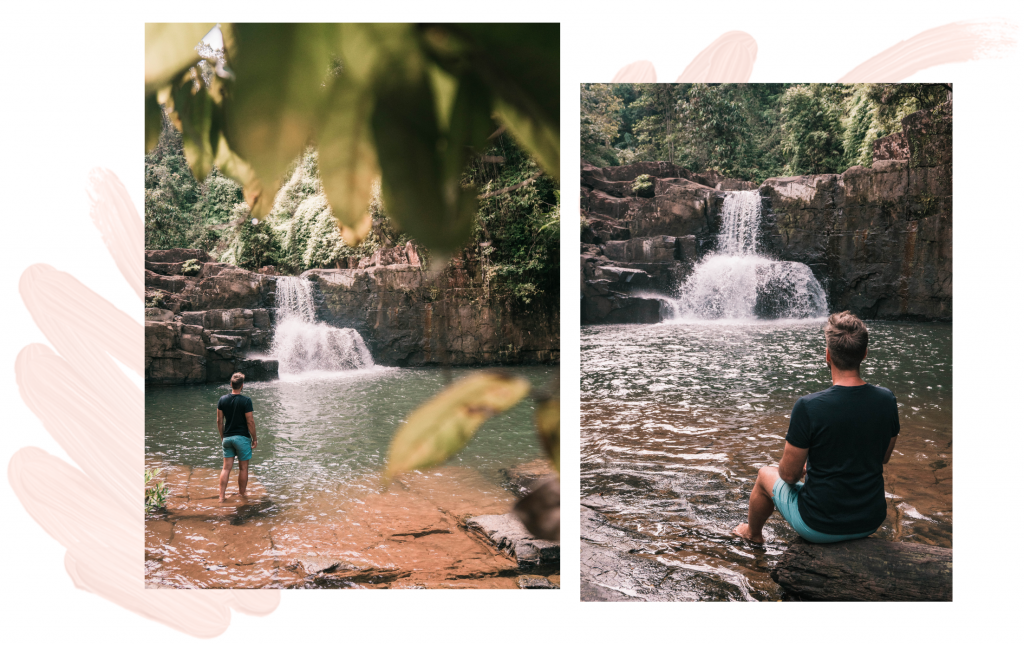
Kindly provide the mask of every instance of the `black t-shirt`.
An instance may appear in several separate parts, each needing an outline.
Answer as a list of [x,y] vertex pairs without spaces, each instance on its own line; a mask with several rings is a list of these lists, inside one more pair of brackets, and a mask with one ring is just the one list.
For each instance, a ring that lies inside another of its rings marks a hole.
[[240,394],[230,393],[219,398],[218,409],[223,412],[224,422],[224,437],[240,435],[251,439],[245,414],[253,411],[253,406],[250,398]]
[[805,485],[798,498],[800,515],[809,527],[826,534],[841,535],[875,531],[886,518],[886,503],[884,494],[883,461],[890,440],[900,432],[896,399],[892,392],[885,388],[866,384],[852,387],[837,386],[800,398],[794,406],[786,441],[798,448],[809,450]]

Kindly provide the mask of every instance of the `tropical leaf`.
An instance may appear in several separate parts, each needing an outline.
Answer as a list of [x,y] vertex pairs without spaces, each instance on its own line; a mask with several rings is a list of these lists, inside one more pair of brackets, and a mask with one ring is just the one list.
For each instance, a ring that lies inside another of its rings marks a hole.
[[257,174],[265,189],[251,206],[254,216],[261,219],[269,212],[283,173],[309,142],[323,113],[333,78],[330,73],[336,37],[336,26],[320,24],[261,24],[232,24],[227,45],[227,56],[235,76],[225,93],[225,135],[233,151],[247,162]]
[[368,232],[371,224],[368,208],[373,182],[380,176],[376,150],[371,137],[370,117],[375,99],[371,87],[357,82],[343,69],[334,83],[328,112],[317,138],[319,142],[319,169],[324,190],[347,245],[356,246]]
[[531,389],[530,383],[524,379],[493,371],[485,371],[469,376],[454,383],[412,413],[398,430],[391,443],[386,474],[390,477],[402,472],[431,467],[442,463],[465,446],[482,423],[496,414],[505,411],[521,400]]
[[205,85],[185,74],[171,89],[167,106],[171,120],[182,133],[182,142],[186,158],[193,175],[197,181],[203,181],[212,169],[217,151],[215,146],[219,141],[219,131],[214,127],[215,119],[214,114],[219,108]]
[[148,96],[181,75],[185,70],[197,62],[200,58],[195,48],[203,37],[214,27],[216,23],[146,23],[145,28],[145,91]]
[[560,409],[559,398],[551,398],[538,404],[535,415],[537,429],[542,445],[549,457],[556,472],[560,471]]
[[529,115],[522,112],[515,106],[499,98],[496,102],[496,112],[499,118],[509,129],[518,142],[533,154],[546,173],[557,179],[559,178],[560,149],[559,133],[557,122],[553,126],[531,119]]

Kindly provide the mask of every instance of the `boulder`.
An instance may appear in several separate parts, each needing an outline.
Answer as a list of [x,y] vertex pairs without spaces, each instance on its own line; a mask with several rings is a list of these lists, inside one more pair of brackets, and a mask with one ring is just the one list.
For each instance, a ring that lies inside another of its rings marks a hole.
[[482,535],[499,549],[515,559],[520,569],[547,567],[557,567],[559,563],[559,543],[534,538],[514,515],[510,513],[502,515],[484,515],[471,518],[466,521],[467,528]]
[[146,321],[145,326],[145,357],[156,357],[179,348],[180,323],[170,322]]
[[147,321],[172,322],[174,317],[174,312],[170,310],[158,308],[145,308],[145,318]]
[[519,589],[556,589],[560,586],[551,581],[548,577],[536,575],[522,575],[517,577],[516,584]]
[[805,600],[848,601],[952,601],[952,550],[923,544],[890,542],[875,537],[831,544],[811,544],[801,541],[790,546],[781,556],[770,576],[794,598]]

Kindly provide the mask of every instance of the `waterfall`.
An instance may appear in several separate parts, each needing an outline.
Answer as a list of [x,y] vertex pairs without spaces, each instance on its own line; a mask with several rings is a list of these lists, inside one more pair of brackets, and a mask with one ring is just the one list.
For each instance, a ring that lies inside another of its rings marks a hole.
[[677,319],[710,319],[799,318],[827,316],[827,300],[823,289],[807,265],[796,262],[775,261],[757,254],[757,234],[761,218],[761,199],[758,191],[733,191],[726,195],[722,208],[722,221],[717,250],[698,264],[681,288],[679,300],[673,306]]
[[272,353],[279,362],[279,372],[293,374],[312,371],[326,371],[333,372],[368,368],[374,364],[368,349],[358,332],[349,328],[337,328],[315,320],[316,309],[314,304],[312,283],[306,279],[293,277],[278,277],[276,295],[277,311]]

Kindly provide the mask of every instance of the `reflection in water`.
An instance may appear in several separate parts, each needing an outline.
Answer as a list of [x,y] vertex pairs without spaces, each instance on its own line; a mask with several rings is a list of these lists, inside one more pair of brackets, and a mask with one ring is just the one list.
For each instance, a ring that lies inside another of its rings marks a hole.
[[[244,393],[253,399],[259,444],[250,465],[253,505],[227,508],[216,505],[216,475],[223,461],[215,421],[217,399],[228,391],[226,384],[146,389],[146,465],[163,467],[171,492],[168,519],[147,521],[147,570],[163,582],[180,586],[287,586],[301,583],[303,576],[287,572],[285,564],[299,555],[330,552],[370,571],[384,571],[359,582],[389,583],[385,570],[418,561],[425,571],[448,556],[462,578],[478,580],[472,586],[489,586],[483,571],[481,562],[494,569],[493,558],[472,540],[458,536],[455,526],[462,516],[507,511],[515,499],[501,487],[502,471],[542,457],[533,422],[533,402],[528,400],[484,424],[469,445],[443,467],[421,475],[413,473],[387,490],[380,481],[390,439],[404,417],[447,384],[442,370],[379,368],[337,373],[309,372],[272,381],[246,384]],[[538,386],[548,386],[557,367],[536,366],[507,369]],[[237,492],[237,466],[227,492]],[[450,377],[459,378],[470,371],[454,369]],[[428,554],[442,554],[433,562]]]
[[[793,402],[802,395],[827,388],[831,384],[824,360],[823,320],[762,323],[702,323],[585,327],[581,331],[581,490],[584,505],[603,514],[613,525],[629,531],[629,540],[603,537],[593,542],[633,552],[688,574],[686,596],[701,599],[777,599],[781,592],[767,574],[779,554],[796,535],[776,513],[765,528],[768,545],[756,548],[730,535],[731,528],[745,519],[748,497],[758,468],[779,462]],[[888,539],[952,547],[952,326],[947,324],[868,322],[871,344],[861,375],[869,382],[892,389],[900,404],[901,434],[891,461],[885,469],[889,514],[879,534]]]

